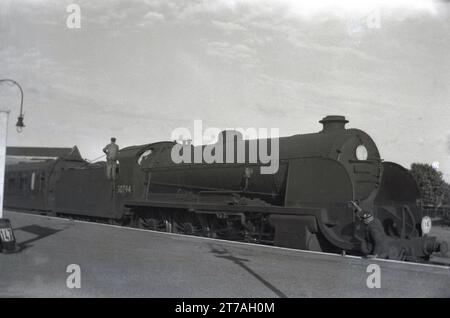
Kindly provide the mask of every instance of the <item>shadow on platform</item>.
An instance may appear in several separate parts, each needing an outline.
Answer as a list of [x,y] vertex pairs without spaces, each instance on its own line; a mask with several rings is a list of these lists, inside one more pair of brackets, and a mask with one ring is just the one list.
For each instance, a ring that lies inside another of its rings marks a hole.
[[225,248],[221,246],[218,248],[213,246],[213,244],[209,244],[211,247],[211,251],[216,257],[226,259],[231,261],[245,270],[258,280],[268,288],[280,298],[288,298],[285,294],[250,268],[244,263],[250,261],[243,258],[239,258],[234,256]]
[[17,245],[21,251],[31,246],[30,244],[37,241],[57,233],[61,231],[67,229],[65,228],[61,229],[57,229],[45,227],[37,225],[27,225],[29,226],[18,227],[20,228],[15,228],[14,231],[22,231],[35,235],[35,237],[24,241],[22,242],[17,242]]

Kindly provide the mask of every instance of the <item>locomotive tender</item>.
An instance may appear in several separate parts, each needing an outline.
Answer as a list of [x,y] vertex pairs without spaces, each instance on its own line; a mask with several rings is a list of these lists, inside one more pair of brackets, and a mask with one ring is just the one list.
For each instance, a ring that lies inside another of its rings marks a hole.
[[[410,173],[398,164],[381,160],[377,146],[368,134],[358,129],[345,129],[347,121],[344,116],[327,116],[321,120],[324,129],[320,132],[279,138],[279,167],[275,174],[258,174],[263,162],[250,162],[248,151],[242,163],[174,163],[171,156],[172,149],[178,143],[170,141],[129,147],[120,150],[118,158],[118,175],[115,181],[106,179],[104,162],[90,164],[82,159],[76,147],[67,154],[56,159],[30,163],[7,165],[5,183],[5,207],[33,210],[43,213],[135,226],[147,229],[269,244],[315,251],[346,252],[358,255],[372,253],[374,245],[399,246],[404,252],[382,257],[418,260],[426,259],[435,251],[445,252],[444,244],[421,232],[422,210],[419,190]],[[369,211],[382,227],[383,242],[378,242],[355,212],[355,207],[348,202],[353,202],[364,211]],[[221,139],[224,148],[228,143],[249,145],[250,140],[242,140],[238,133],[232,140]],[[188,145],[194,151],[198,146]]]

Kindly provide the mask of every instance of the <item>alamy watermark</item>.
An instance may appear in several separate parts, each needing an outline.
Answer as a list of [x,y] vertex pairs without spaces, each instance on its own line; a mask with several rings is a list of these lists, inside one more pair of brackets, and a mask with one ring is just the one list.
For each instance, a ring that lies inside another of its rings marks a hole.
[[81,288],[81,269],[79,265],[75,264],[69,264],[66,269],[66,273],[70,273],[69,274],[66,280],[66,284],[67,288],[72,289],[76,288],[77,289]]
[[375,30],[381,28],[381,12],[378,7],[367,14],[360,16],[357,15],[353,16],[348,20],[347,25],[349,35],[360,35],[364,33],[369,30]]
[[[222,131],[218,128],[214,127],[209,127],[204,130],[202,120],[195,120],[193,134],[187,127],[179,127],[174,130],[171,135],[171,140],[175,140],[179,142],[172,148],[171,156],[173,163],[205,163],[209,164],[218,163],[247,163],[260,164],[261,174],[274,174],[278,171],[279,165],[279,128],[233,128]],[[193,141],[195,148],[191,143]]]
[[375,264],[371,264],[367,266],[366,272],[371,274],[367,277],[366,282],[366,284],[369,289],[374,289],[374,288],[378,289],[381,288],[381,269],[379,265]]
[[79,5],[74,3],[73,4],[69,4],[66,9],[66,12],[69,13],[69,14],[66,20],[66,24],[67,28],[72,29],[80,29],[81,27],[81,9]]

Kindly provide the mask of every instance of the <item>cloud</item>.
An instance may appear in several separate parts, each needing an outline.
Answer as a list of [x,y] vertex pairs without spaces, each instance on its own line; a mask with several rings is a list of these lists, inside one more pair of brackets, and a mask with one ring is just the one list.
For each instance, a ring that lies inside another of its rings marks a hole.
[[244,27],[236,23],[229,22],[225,22],[213,20],[212,22],[211,22],[213,26],[227,33],[231,33],[237,31],[244,31],[248,30]]
[[[10,142],[25,145],[70,145],[74,142],[98,152],[104,137],[120,132],[121,145],[166,139],[175,125],[190,125],[192,118],[201,118],[218,126],[280,127],[285,135],[313,131],[320,126],[317,122],[325,114],[341,113],[349,117],[352,126],[364,129],[373,135],[385,158],[404,164],[413,161],[448,161],[449,148],[446,141],[435,138],[444,132],[448,135],[450,66],[447,56],[450,47],[448,36],[450,19],[443,17],[445,11],[433,12],[434,3],[421,1],[381,1],[381,29],[349,33],[349,21],[361,23],[376,3],[372,1],[278,0],[111,0],[107,2],[87,0],[79,0],[83,22],[81,32],[73,32],[65,27],[66,6],[73,0],[58,1],[0,0],[0,68],[2,76],[17,79],[25,89],[25,107],[27,128],[21,138],[11,135]],[[13,107],[17,102],[17,90],[2,87],[0,103]],[[442,165],[442,169],[449,173],[450,166]]]
[[144,19],[147,21],[163,21],[165,19],[164,15],[158,12],[150,11],[145,14]]
[[227,42],[214,41],[212,42],[208,42],[207,45],[206,53],[211,56],[216,57],[227,60],[238,62],[251,62],[252,66],[257,60],[256,51],[246,45],[242,44],[235,44]]

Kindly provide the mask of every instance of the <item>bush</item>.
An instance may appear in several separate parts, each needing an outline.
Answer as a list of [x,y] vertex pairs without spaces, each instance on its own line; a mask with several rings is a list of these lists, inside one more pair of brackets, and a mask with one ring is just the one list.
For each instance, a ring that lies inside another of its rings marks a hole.
[[421,195],[424,205],[439,206],[443,204],[450,204],[450,185],[444,181],[442,172],[438,171],[428,164],[420,163],[413,163],[411,166],[411,173],[415,179],[419,187]]

